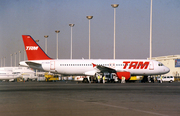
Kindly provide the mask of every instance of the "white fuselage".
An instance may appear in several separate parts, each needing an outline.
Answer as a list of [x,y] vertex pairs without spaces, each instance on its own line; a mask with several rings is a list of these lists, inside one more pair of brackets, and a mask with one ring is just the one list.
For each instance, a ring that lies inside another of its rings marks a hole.
[[27,78],[26,74],[27,75],[31,75],[27,77],[30,78],[34,77],[35,72],[32,70],[26,67],[1,67],[0,70],[0,80],[6,80],[18,78],[18,77]]
[[19,77],[19,74],[15,73],[14,73],[11,71],[0,71],[0,80],[5,80],[14,79]]
[[[93,66],[93,64],[98,65],[100,65],[114,70],[117,72],[130,72],[132,76],[133,75],[160,75],[169,72],[169,68],[168,68],[160,63],[161,62],[150,60],[139,60],[141,59],[133,60],[126,60],[128,59],[123,60],[101,59],[97,59],[95,60],[91,59],[87,60],[83,59],[63,60],[57,59],[59,60],[53,59],[51,60],[32,60],[24,61],[20,62],[20,65],[25,66],[29,66],[25,63],[27,62],[31,62],[34,63],[41,64],[41,67],[34,65],[30,65],[31,68],[39,69],[41,70],[59,73],[65,75],[79,75],[77,76],[86,75],[95,75],[95,73],[100,72],[103,70],[100,70],[95,67],[97,66]],[[103,72],[107,72],[105,71],[103,71]]]

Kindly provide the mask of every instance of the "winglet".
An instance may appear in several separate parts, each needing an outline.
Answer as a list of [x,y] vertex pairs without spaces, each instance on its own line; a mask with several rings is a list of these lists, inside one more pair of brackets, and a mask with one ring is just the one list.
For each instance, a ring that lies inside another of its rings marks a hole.
[[28,60],[47,60],[51,59],[41,48],[34,40],[30,35],[22,35],[23,41],[24,41],[24,45],[26,52]]
[[96,64],[92,63],[94,69],[95,66],[96,68]]

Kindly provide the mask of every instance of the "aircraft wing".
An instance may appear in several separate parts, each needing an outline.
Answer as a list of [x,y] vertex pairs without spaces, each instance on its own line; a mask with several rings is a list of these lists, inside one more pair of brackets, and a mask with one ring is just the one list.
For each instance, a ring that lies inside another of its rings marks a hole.
[[95,67],[101,71],[102,72],[117,73],[116,72],[116,70],[111,68],[100,65],[93,64],[93,67]]

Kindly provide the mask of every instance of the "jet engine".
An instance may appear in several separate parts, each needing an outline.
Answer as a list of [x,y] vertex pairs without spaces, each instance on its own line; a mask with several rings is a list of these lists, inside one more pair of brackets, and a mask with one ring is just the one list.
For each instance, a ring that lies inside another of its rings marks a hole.
[[123,75],[124,78],[125,76],[125,80],[129,80],[131,76],[130,72],[116,72],[117,77],[121,80]]

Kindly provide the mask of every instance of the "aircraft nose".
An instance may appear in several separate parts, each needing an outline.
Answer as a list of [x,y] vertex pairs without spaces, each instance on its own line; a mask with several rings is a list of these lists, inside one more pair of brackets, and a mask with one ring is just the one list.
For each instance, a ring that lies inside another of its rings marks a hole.
[[166,66],[164,70],[166,73],[170,72],[170,69],[167,67]]

